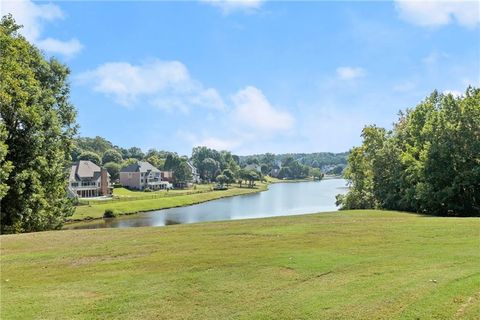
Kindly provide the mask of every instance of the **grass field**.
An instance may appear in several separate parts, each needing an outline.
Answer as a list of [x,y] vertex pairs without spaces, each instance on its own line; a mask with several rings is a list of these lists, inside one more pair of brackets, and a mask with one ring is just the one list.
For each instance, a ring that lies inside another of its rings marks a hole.
[[112,209],[117,215],[125,214],[176,207],[195,204],[211,200],[232,196],[253,193],[267,190],[269,184],[265,183],[256,182],[256,188],[239,187],[235,185],[230,186],[228,190],[222,190],[216,191],[210,190],[212,185],[200,186],[197,189],[181,190],[161,191],[157,192],[147,192],[130,191],[125,189],[115,190],[116,196],[120,197],[119,201],[114,200],[98,201],[90,205],[76,206],[74,215],[69,219],[78,220],[90,218],[101,218],[106,209]]
[[60,231],[1,236],[1,319],[288,319],[478,319],[480,312],[480,218],[448,218],[426,217],[404,213],[373,211],[346,211],[336,213],[172,226],[159,228],[142,228]]

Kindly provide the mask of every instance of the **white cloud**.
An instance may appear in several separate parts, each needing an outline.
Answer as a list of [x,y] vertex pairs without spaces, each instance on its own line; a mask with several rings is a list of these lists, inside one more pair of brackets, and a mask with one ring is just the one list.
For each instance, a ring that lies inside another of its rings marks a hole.
[[261,7],[263,0],[200,0],[203,2],[218,8],[222,11],[223,14],[227,15],[231,13],[239,11],[248,12],[253,12],[257,10]]
[[[288,112],[280,110],[272,105],[265,96],[262,91],[251,85],[239,90],[231,96],[231,106],[227,111],[226,115],[220,118],[216,123],[214,128],[204,127],[202,132],[180,131],[177,133],[180,138],[192,144],[192,146],[205,146],[219,150],[235,150],[250,149],[254,145],[259,146],[273,141],[280,136],[286,137],[291,135],[293,132],[295,120]],[[217,133],[211,132],[211,130],[220,131],[221,135]]]
[[77,39],[71,39],[66,41],[50,38],[42,39],[41,35],[43,27],[45,23],[60,19],[64,19],[64,14],[58,6],[51,3],[45,4],[37,4],[28,0],[17,0],[15,1],[1,1],[1,9],[2,15],[10,13],[14,18],[18,24],[23,25],[23,28],[19,30],[27,40],[37,45],[44,50],[54,54],[59,54],[70,57],[78,53],[83,47]]
[[187,112],[191,106],[202,106],[220,110],[224,108],[223,100],[214,88],[204,88],[201,83],[191,78],[186,66],[178,61],[163,61],[156,59],[138,65],[134,65],[127,62],[108,62],[92,70],[84,72],[76,77],[80,83],[92,86],[95,91],[109,96],[118,103],[125,106],[131,106],[142,98],[146,98],[151,105],[168,110],[180,109],[182,111]]
[[476,1],[441,1],[437,0],[423,1],[401,0],[396,0],[396,8],[401,18],[415,25],[430,27],[436,27],[446,25],[455,21],[459,24],[471,28],[477,26],[480,22],[480,2]]
[[240,90],[232,96],[232,100],[234,107],[233,115],[234,119],[242,125],[259,131],[270,132],[290,130],[293,127],[294,121],[293,117],[287,112],[278,110],[270,104],[270,103],[260,90],[252,86],[248,86],[245,88]]
[[357,78],[363,77],[367,74],[366,73],[364,69],[359,67],[340,67],[335,70],[339,79],[344,80],[351,80]]
[[37,44],[40,49],[50,52],[58,53],[65,56],[69,57],[73,56],[81,50],[83,46],[78,39],[74,38],[67,41],[61,41],[56,39],[50,38],[45,39],[37,41]]

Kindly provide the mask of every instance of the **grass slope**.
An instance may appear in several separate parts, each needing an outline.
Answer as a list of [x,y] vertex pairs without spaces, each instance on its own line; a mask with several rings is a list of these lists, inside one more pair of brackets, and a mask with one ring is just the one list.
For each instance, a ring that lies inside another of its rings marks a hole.
[[174,226],[159,228],[140,228],[61,231],[1,236],[1,319],[307,319],[476,319],[480,313],[480,219],[426,217],[403,213],[375,211],[348,211],[335,213]]
[[[134,192],[126,190],[115,191],[120,198],[119,200],[105,201],[97,201],[90,205],[84,205],[76,207],[74,215],[69,219],[74,220],[80,220],[90,218],[101,218],[106,209],[112,209],[118,214],[127,214],[145,211],[155,210],[195,204],[221,198],[264,191],[267,189],[268,185],[265,183],[257,183],[255,188],[251,188],[231,186],[228,190],[213,191],[203,190],[194,191],[184,190],[174,190],[167,192],[165,191],[148,193],[142,192]],[[129,196],[135,200],[128,200]],[[158,196],[157,199],[152,197]],[[142,199],[138,197],[146,197]]]

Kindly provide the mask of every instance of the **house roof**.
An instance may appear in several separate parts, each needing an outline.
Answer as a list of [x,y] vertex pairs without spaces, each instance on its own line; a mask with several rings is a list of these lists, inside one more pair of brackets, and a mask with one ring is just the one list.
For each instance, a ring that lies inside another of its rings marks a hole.
[[96,180],[101,174],[101,168],[97,165],[90,161],[86,160],[82,160],[76,162],[71,166],[70,177],[69,176],[70,181],[82,180],[83,179],[92,179]]
[[149,172],[147,171],[155,172],[159,172],[161,171],[148,162],[144,161],[136,161],[138,162],[129,165],[121,169],[121,172]]
[[186,162],[187,164],[191,169],[192,170],[196,170],[196,167],[189,161]]

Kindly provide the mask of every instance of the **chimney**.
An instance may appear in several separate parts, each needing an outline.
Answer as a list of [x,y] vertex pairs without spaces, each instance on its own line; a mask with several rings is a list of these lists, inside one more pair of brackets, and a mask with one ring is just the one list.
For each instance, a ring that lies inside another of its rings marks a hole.
[[101,170],[101,174],[100,191],[101,195],[106,196],[110,194],[109,185],[109,179],[107,170],[102,168]]

